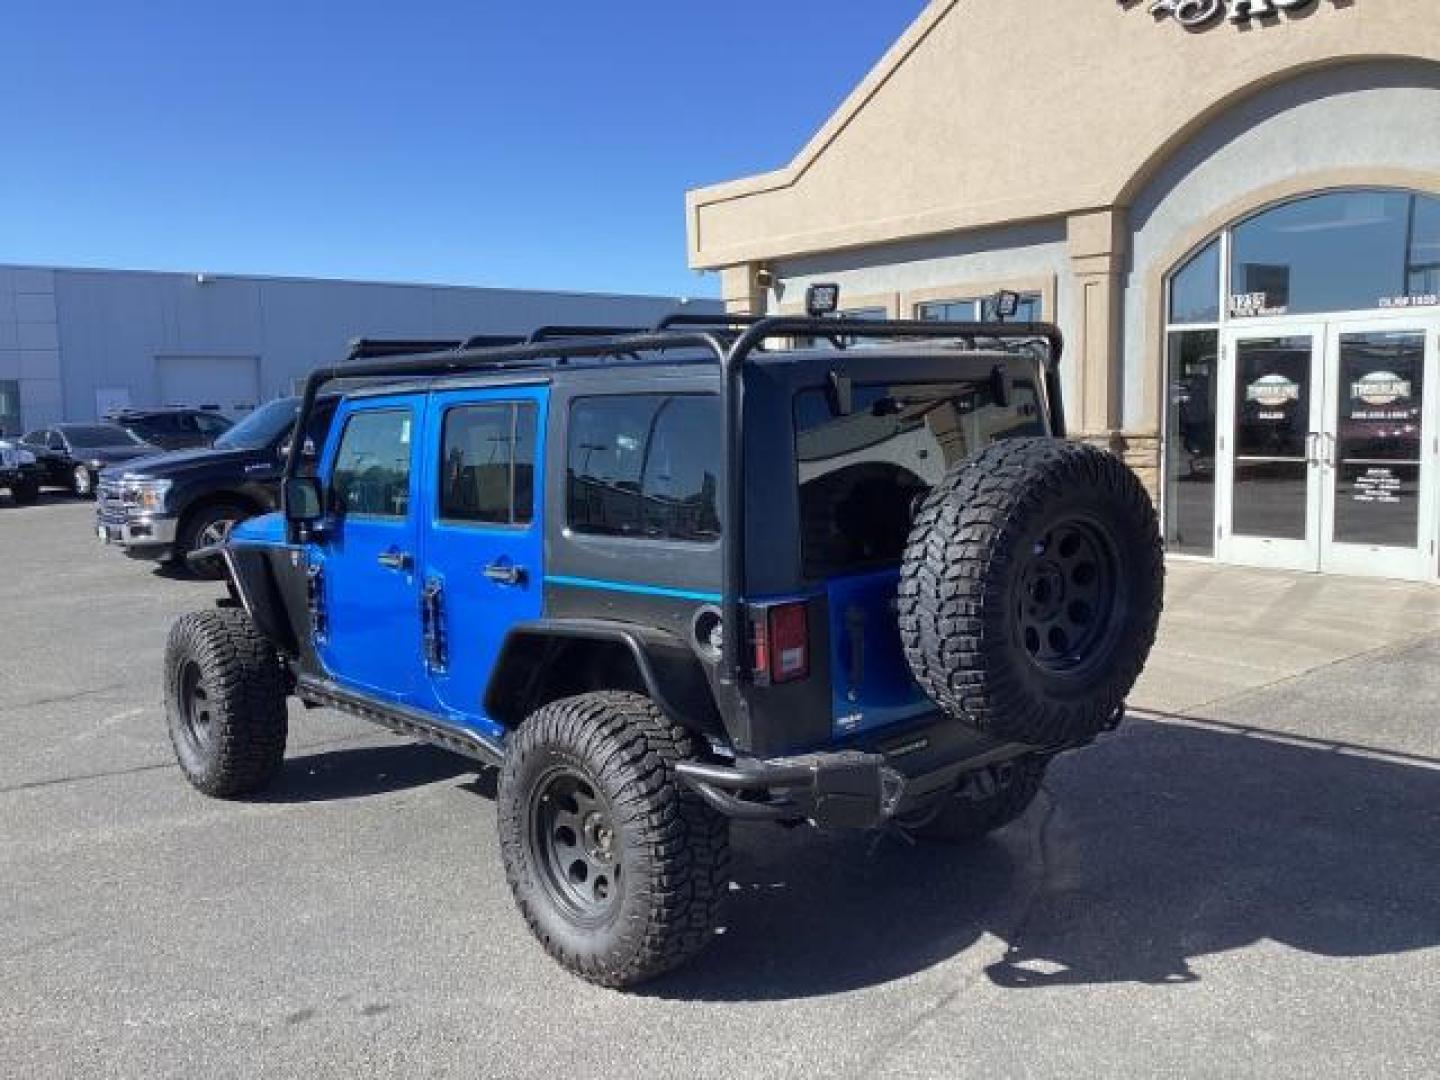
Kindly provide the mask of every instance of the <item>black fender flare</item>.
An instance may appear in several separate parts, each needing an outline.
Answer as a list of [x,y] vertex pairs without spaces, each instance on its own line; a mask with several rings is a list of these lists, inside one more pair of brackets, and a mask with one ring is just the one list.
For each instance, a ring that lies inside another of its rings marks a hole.
[[198,549],[187,556],[190,561],[217,556],[222,557],[226,570],[226,582],[233,601],[242,607],[263,636],[285,655],[295,657],[299,651],[299,639],[291,622],[266,551],[260,548],[232,544],[227,542]]
[[507,632],[485,691],[483,703],[487,715],[508,728],[517,727],[531,711],[555,696],[546,690],[571,673],[556,662],[567,654],[566,645],[585,647],[586,643],[623,652],[633,663],[644,691],[670,720],[692,730],[704,733],[723,731],[711,685],[699,656],[677,636],[665,631],[617,621],[598,619],[539,619],[516,624]]

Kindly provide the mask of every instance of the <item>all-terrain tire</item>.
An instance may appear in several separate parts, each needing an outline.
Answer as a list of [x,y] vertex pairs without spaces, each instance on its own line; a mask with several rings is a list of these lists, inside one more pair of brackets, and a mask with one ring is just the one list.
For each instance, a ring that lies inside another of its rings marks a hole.
[[908,831],[923,839],[953,843],[964,843],[978,839],[1018,819],[1040,792],[1049,758],[1032,755],[983,769],[980,774],[962,783],[960,789],[947,798],[934,816]]
[[183,615],[173,624],[166,648],[165,693],[169,733],[181,770],[196,789],[213,797],[234,798],[259,792],[272,781],[282,766],[288,732],[285,682],[277,652],[241,609],[223,608]]
[[[534,712],[510,738],[498,790],[499,833],[507,878],[515,900],[536,938],[561,965],[584,979],[608,987],[631,987],[679,966],[697,955],[714,937],[728,880],[728,822],[683,784],[673,767],[696,752],[691,733],[666,719],[646,696],[624,692],[594,692],[553,702]],[[597,861],[582,868],[594,821],[602,821],[611,843],[599,848]],[[602,868],[606,858],[614,860],[612,870]]]
[[1090,446],[1046,438],[1021,438],[994,443],[958,465],[927,496],[915,518],[903,560],[898,605],[902,643],[912,673],[929,696],[952,718],[999,738],[1048,748],[1085,742],[1113,722],[1140,673],[1153,643],[1163,600],[1163,560],[1157,517],[1148,495],[1133,472],[1116,457]]
[[217,503],[200,507],[186,518],[179,532],[174,554],[176,563],[194,577],[206,580],[219,580],[225,576],[225,566],[223,560],[217,557],[192,561],[187,558],[191,552],[221,541],[235,525],[251,516],[251,511],[236,503]]

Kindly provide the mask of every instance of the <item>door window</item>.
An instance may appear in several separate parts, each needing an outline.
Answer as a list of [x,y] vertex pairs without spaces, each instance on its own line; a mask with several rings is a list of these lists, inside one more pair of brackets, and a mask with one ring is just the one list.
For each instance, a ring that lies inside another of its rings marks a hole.
[[332,507],[344,515],[386,518],[405,518],[408,508],[412,419],[409,410],[359,411],[348,418],[337,453],[330,484]]
[[1242,339],[1236,349],[1234,397],[1235,428],[1232,532],[1238,535],[1304,540],[1307,536],[1313,339],[1308,336]]
[[441,467],[440,516],[444,521],[502,525],[525,525],[532,522],[536,425],[536,409],[532,403],[464,406],[449,410],[445,415]]
[[1411,548],[1417,543],[1423,450],[1422,433],[1425,357],[1425,337],[1419,332],[1359,332],[1339,335],[1339,411],[1334,454],[1335,514],[1333,539],[1337,542]]

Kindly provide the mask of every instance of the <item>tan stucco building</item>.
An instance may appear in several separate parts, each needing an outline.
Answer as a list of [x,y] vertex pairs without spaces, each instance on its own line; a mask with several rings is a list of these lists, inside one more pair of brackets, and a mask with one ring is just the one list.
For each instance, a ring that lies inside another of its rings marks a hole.
[[1071,430],[1122,451],[1160,498],[1170,550],[1228,561],[1435,580],[1440,573],[1440,2],[1428,0],[934,0],[793,162],[778,171],[690,192],[687,205],[691,265],[721,272],[725,302],[738,311],[791,311],[815,281],[840,283],[843,308],[866,316],[985,317],[985,299],[1001,288],[1022,292],[1027,313],[1059,323],[1066,335],[1065,385]]

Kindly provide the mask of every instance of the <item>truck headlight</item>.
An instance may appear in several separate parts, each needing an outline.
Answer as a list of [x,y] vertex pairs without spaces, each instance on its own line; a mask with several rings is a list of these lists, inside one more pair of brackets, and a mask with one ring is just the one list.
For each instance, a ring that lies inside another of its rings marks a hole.
[[122,499],[126,504],[144,512],[155,512],[164,510],[165,497],[172,484],[169,480],[127,480],[122,482],[121,495]]

